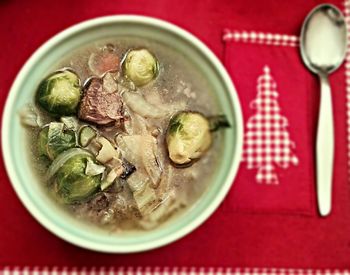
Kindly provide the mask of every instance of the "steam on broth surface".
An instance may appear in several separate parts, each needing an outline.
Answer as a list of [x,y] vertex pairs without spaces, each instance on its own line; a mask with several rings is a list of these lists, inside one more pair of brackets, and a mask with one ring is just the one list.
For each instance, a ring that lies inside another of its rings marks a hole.
[[43,79],[35,94],[35,106],[27,106],[21,114],[21,120],[29,134],[30,160],[40,180],[50,196],[78,218],[113,231],[138,230],[149,230],[155,228],[190,208],[206,190],[220,162],[223,141],[222,128],[229,126],[206,79],[188,59],[174,49],[154,41],[131,37],[120,37],[85,45],[61,59]]

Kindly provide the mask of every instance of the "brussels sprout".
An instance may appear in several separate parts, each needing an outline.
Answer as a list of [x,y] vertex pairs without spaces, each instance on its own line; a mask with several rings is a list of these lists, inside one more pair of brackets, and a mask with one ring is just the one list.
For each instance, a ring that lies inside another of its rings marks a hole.
[[202,114],[194,112],[187,112],[183,111],[171,118],[166,137],[167,146],[170,159],[176,164],[182,165],[191,163],[192,160],[200,158],[206,150],[210,147],[212,140],[209,121]]
[[56,157],[50,165],[46,172],[45,178],[48,182],[52,180],[53,177],[62,166],[70,159],[78,155],[84,155],[89,157],[93,157],[92,153],[86,150],[79,148],[72,148],[63,152]]
[[89,199],[92,195],[98,191],[100,185],[100,181],[101,175],[91,176],[85,174],[86,167],[88,162],[92,162],[95,163],[93,157],[85,154],[79,154],[72,157],[65,162],[58,170],[55,175],[55,185],[57,194],[62,201],[67,204],[83,201]]
[[156,77],[158,73],[159,69],[159,65],[157,60],[154,55],[150,53],[147,49],[137,49],[133,50],[130,50],[127,54],[123,62],[123,68],[125,76],[133,82],[137,86],[142,86],[148,83]]
[[78,104],[79,104],[81,95],[80,80],[76,74],[69,70],[65,69],[65,70],[58,71],[49,76],[42,81],[39,86],[36,95],[36,99],[38,103],[42,108],[48,112],[53,115],[71,115],[76,113]]
[[62,116],[60,119],[60,121],[64,124],[66,128],[70,130],[77,131],[79,127],[79,120],[74,116]]
[[68,149],[75,147],[76,143],[75,133],[71,130],[64,130],[64,123],[52,122],[48,126],[44,128],[39,132],[38,143],[38,148],[39,154],[47,157],[52,160],[58,155],[62,152]]

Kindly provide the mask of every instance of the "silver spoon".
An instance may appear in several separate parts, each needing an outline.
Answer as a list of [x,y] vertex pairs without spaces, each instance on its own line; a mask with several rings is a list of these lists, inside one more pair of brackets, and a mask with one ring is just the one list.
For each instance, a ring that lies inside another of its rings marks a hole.
[[317,169],[317,196],[319,213],[323,216],[327,216],[331,210],[331,199],[334,152],[334,139],[333,116],[331,95],[331,91],[328,79],[328,75],[337,69],[344,62],[347,46],[347,34],[345,20],[343,14],[335,6],[327,4],[322,4],[313,9],[308,15],[304,22],[301,33],[301,52],[302,58],[306,66],[314,73],[318,75],[321,87],[319,117],[318,122],[316,151]]

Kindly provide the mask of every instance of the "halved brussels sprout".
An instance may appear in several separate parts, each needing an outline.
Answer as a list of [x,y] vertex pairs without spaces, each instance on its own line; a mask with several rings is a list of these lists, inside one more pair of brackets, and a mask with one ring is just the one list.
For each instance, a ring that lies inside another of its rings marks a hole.
[[123,62],[123,68],[125,76],[133,82],[137,86],[142,86],[148,83],[156,77],[158,73],[159,69],[159,65],[157,60],[154,55],[150,53],[147,49],[135,49],[129,51],[126,56]]
[[212,142],[212,138],[210,130],[210,125],[208,120],[202,114],[194,112],[187,112],[183,111],[172,117],[169,123],[166,139],[170,159],[176,164],[182,165],[190,163],[192,160],[200,158],[203,154],[210,146]]
[[83,201],[88,199],[95,193],[99,190],[101,179],[101,175],[91,176],[85,174],[87,163],[90,162],[96,163],[93,157],[85,154],[79,154],[72,157],[65,162],[58,170],[55,175],[55,190],[58,196],[63,203],[69,204]]
[[58,156],[59,154],[68,149],[75,147],[76,141],[75,132],[71,130],[65,130],[64,124],[57,122],[51,122],[48,126],[43,128],[39,133],[38,142],[38,146],[39,154],[47,157],[52,160]]
[[173,163],[183,167],[185,167],[191,164],[194,159],[199,159],[210,146],[212,142],[212,132],[214,132],[221,128],[231,127],[225,115],[219,115],[208,117],[206,117],[202,114],[198,112],[182,111],[173,116],[170,120],[166,136],[166,140],[168,149],[169,156]]
[[79,104],[81,95],[80,79],[75,73],[67,69],[63,69],[52,74],[43,80],[40,84],[37,91],[36,95],[36,99],[38,103],[42,108],[48,112],[53,115],[71,115],[76,113],[78,104]]

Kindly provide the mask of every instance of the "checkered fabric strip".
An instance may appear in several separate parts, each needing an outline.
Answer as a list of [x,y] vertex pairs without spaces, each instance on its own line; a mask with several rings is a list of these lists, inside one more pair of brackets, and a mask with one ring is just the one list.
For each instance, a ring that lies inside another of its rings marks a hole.
[[257,169],[256,181],[259,183],[274,184],[278,184],[278,177],[275,171],[277,166],[284,169],[288,168],[290,164],[298,165],[298,159],[294,152],[295,145],[290,139],[288,131],[288,120],[282,116],[280,107],[278,101],[278,96],[277,85],[270,73],[269,67],[265,65],[263,74],[258,78],[257,89],[257,98],[251,102],[250,107],[256,112],[247,121],[244,142],[243,161],[247,163],[247,169]]
[[348,32],[347,36],[348,42],[348,49],[346,57],[345,66],[345,71],[346,91],[346,104],[347,110],[347,133],[348,139],[347,137],[348,145],[348,174],[350,177],[350,1],[346,0],[345,2],[344,0],[344,13],[347,25]]
[[230,41],[261,44],[267,45],[280,46],[297,47],[299,44],[299,37],[294,35],[279,34],[273,33],[267,33],[252,31],[232,31],[228,29],[224,29],[223,39],[225,41]]
[[197,275],[350,275],[350,270],[328,269],[295,269],[273,268],[228,268],[218,267],[214,268],[206,267],[132,267],[81,267],[46,267],[48,266],[40,267],[11,267],[7,266],[7,267],[0,268],[0,275],[78,275],[111,275],[115,274],[122,275]]

